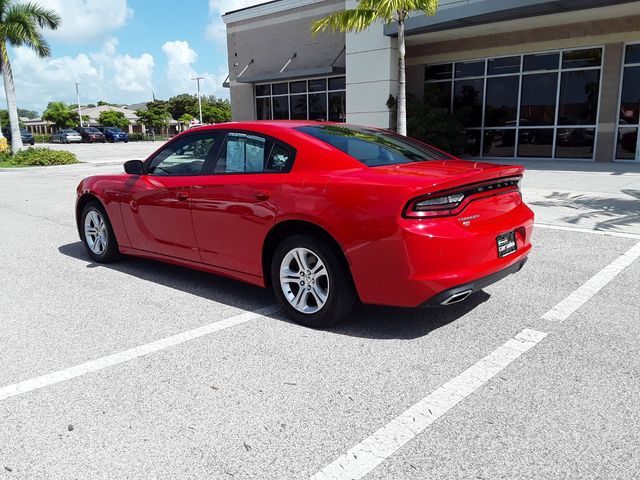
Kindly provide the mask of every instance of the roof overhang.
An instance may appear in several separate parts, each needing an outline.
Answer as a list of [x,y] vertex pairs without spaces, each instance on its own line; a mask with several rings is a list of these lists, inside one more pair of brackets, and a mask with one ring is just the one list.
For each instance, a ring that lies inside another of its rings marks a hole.
[[[502,0],[498,1],[490,0],[482,0],[474,2],[455,0],[445,1],[441,5],[435,16],[430,17],[419,15],[410,16],[405,25],[405,36],[410,36],[474,26],[525,18],[598,8],[633,3],[637,0]],[[384,26],[384,32],[386,36],[396,37],[398,33],[397,23],[390,23]]]
[[325,67],[317,67],[304,69],[300,69],[281,72],[274,72],[262,74],[258,74],[253,76],[241,77],[234,82],[241,83],[253,84],[257,83],[278,81],[291,80],[302,78],[337,75],[345,75],[345,67],[327,66]]

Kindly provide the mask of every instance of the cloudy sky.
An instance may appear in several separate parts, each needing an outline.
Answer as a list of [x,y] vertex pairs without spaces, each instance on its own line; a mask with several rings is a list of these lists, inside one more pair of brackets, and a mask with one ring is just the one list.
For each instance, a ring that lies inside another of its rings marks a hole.
[[[189,79],[196,75],[206,77],[201,84],[202,93],[228,98],[228,90],[221,87],[227,73],[225,28],[221,18],[222,13],[260,3],[266,0],[35,0],[40,4],[58,12],[63,22],[57,31],[45,31],[45,35],[52,47],[53,53],[50,59],[41,59],[25,47],[9,48],[16,86],[16,93],[19,107],[42,112],[50,101],[59,100],[75,104],[75,82],[80,82],[81,103],[96,103],[99,99],[115,103],[134,103],[151,100],[152,90],[156,97],[164,99],[181,92],[196,93],[196,83]],[[0,108],[7,108],[3,94]]]

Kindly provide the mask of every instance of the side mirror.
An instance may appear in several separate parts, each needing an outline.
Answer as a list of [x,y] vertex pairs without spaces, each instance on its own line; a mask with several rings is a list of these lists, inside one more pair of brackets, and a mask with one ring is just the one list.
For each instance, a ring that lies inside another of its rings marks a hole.
[[124,163],[124,169],[127,174],[138,175],[142,175],[144,172],[144,163],[140,160],[130,160]]

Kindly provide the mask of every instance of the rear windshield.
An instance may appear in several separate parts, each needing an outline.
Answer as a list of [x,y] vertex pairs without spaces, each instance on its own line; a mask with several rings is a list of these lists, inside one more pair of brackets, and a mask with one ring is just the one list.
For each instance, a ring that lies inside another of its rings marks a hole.
[[369,167],[401,164],[434,160],[442,160],[451,159],[452,157],[429,147],[391,132],[371,128],[336,125],[299,126],[298,130],[323,141],[351,156]]
[[114,133],[122,133],[122,132],[119,128],[109,127],[104,130]]
[[95,128],[91,127],[88,127],[84,130],[88,133],[101,133],[100,131]]

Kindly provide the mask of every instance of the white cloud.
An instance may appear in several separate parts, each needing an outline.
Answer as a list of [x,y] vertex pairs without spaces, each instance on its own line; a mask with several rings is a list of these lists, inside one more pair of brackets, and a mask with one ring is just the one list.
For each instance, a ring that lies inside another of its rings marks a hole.
[[66,56],[43,59],[26,47],[12,48],[11,59],[19,108],[34,109],[41,112],[51,100],[76,103],[75,82],[80,82],[81,103],[94,103],[99,100],[104,100],[122,103],[138,102],[151,97],[153,71],[155,63],[152,55],[144,53],[138,57],[117,53],[118,41],[114,38],[108,38],[99,52],[81,53],[75,56]]
[[166,75],[168,82],[168,90],[173,94],[196,91],[196,83],[192,78],[199,76],[204,77],[201,81],[201,92],[205,95],[213,94],[219,97],[228,97],[228,91],[221,86],[226,77],[226,66],[220,66],[218,73],[196,72],[193,65],[198,59],[198,54],[190,47],[188,41],[168,41],[162,46],[162,50],[166,57],[167,61]]
[[226,29],[221,17],[228,12],[264,3],[267,0],[209,0],[209,12],[211,20],[207,28],[206,34],[208,38],[217,42],[219,46],[224,47],[226,44]]
[[61,16],[61,26],[55,31],[46,31],[47,37],[62,41],[76,42],[91,39],[99,38],[122,26],[133,16],[134,12],[128,5],[126,0],[37,0],[43,7],[54,10]]

